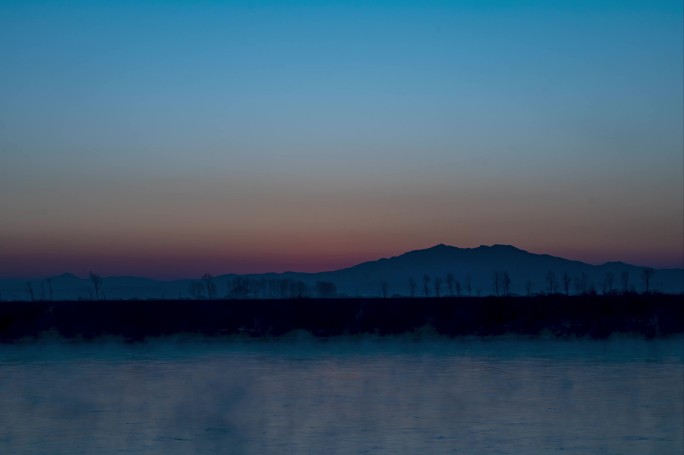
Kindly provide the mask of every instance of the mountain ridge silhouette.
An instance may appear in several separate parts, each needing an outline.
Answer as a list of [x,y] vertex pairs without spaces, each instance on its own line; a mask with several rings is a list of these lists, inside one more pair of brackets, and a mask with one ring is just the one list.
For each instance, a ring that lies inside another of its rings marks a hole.
[[[643,286],[641,274],[643,267],[616,261],[595,265],[551,255],[534,253],[506,244],[481,245],[473,248],[463,248],[440,243],[428,248],[412,250],[394,256],[372,260],[336,270],[320,272],[299,272],[291,271],[279,273],[242,274],[228,273],[213,277],[217,287],[216,297],[229,295],[231,281],[238,277],[254,280],[287,280],[303,282],[308,288],[310,294],[318,281],[334,282],[339,296],[371,297],[380,295],[383,291],[391,295],[410,295],[410,280],[414,279],[417,295],[424,295],[423,280],[428,275],[432,296],[436,291],[434,285],[435,279],[442,279],[441,296],[452,293],[446,281],[448,274],[463,287],[470,282],[470,295],[490,295],[495,293],[494,277],[496,273],[507,273],[511,280],[510,293],[519,294],[550,292],[548,279],[549,271],[554,275],[558,292],[564,292],[562,280],[565,273],[572,279],[571,293],[577,292],[577,282],[580,277],[597,292],[624,290],[623,274],[628,273],[627,291],[641,291]],[[201,281],[200,277],[169,280],[160,280],[139,276],[103,276],[105,297],[117,299],[144,298],[189,298],[188,288],[192,282]],[[68,273],[50,277],[57,298],[90,298],[90,284],[88,277],[80,278]],[[684,269],[655,269],[651,289],[668,293],[682,293],[684,289]],[[25,279],[0,279],[0,297],[7,299],[24,299],[28,297]],[[39,286],[42,279],[29,280]],[[608,275],[612,273],[612,282],[607,285]]]

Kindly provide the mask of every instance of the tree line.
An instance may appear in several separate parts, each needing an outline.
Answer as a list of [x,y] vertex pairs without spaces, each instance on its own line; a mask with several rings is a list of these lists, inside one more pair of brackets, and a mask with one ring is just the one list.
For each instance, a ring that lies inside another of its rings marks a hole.
[[211,274],[204,274],[201,280],[191,282],[188,287],[189,296],[193,299],[215,299],[220,297],[230,299],[283,299],[320,298],[332,298],[337,296],[337,287],[332,281],[318,281],[312,286],[303,281],[285,278],[258,278],[243,276],[237,276],[225,282],[224,292],[220,293],[216,280]]
[[[543,288],[535,290],[533,282],[528,279],[525,284],[525,295],[593,295],[615,295],[636,294],[637,290],[630,278],[629,272],[625,270],[617,278],[611,270],[605,274],[599,288],[586,272],[572,276],[565,271],[559,278],[555,272],[550,270],[545,276]],[[469,274],[465,279],[463,283],[449,272],[444,278],[440,276],[423,275],[420,290],[414,277],[408,278],[408,297],[457,297],[473,295],[472,280]],[[508,271],[498,270],[492,273],[492,295],[499,296],[512,296],[512,280]],[[646,294],[654,292],[652,282],[656,270],[646,267],[641,270],[639,277],[643,285],[642,292]],[[389,287],[387,281],[380,281],[380,296],[384,298],[389,297]],[[393,296],[404,296],[399,293]],[[480,295],[479,288],[476,295]]]
[[[213,275],[206,273],[201,278],[190,283],[187,291],[190,299],[288,299],[345,297],[338,293],[336,284],[331,281],[319,280],[311,284],[297,279],[236,276],[225,281],[221,287]],[[623,271],[617,276],[611,271],[606,272],[603,278],[598,284],[585,272],[572,276],[566,272],[559,276],[553,271],[549,270],[544,278],[542,288],[536,290],[531,280],[525,282],[525,294],[529,296],[538,295],[621,295],[638,293],[628,271]],[[479,288],[474,295],[472,279],[469,274],[461,281],[453,273],[448,273],[444,276],[423,274],[420,281],[413,277],[408,278],[406,293],[398,293],[390,294],[390,284],[385,279],[379,282],[379,296],[383,298],[394,297],[456,297],[481,295]],[[26,281],[26,293],[29,300],[54,300],[53,282],[50,278],[37,282]],[[492,273],[492,296],[512,296],[512,280],[508,271],[498,270]],[[104,280],[100,274],[90,271],[89,276],[90,286],[88,299],[97,301],[106,299],[104,288]],[[637,279],[642,283],[641,292],[648,294],[653,292],[653,279],[655,272],[654,268],[646,267],[641,270]]]

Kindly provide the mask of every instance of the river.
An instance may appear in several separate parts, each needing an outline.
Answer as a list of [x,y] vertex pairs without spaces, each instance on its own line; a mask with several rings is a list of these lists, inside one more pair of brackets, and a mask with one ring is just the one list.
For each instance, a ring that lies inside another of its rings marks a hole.
[[556,453],[571,454],[682,454],[684,450],[684,337],[664,339],[558,340],[508,338],[460,339],[369,338],[318,340],[302,336],[276,340],[229,340],[217,341],[178,339],[131,344],[114,341],[81,343],[51,342],[0,345],[0,454],[260,454],[485,453],[508,454]]

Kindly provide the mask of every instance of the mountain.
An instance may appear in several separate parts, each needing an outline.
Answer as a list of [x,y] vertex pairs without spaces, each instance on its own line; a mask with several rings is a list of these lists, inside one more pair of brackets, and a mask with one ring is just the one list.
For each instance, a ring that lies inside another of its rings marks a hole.
[[[549,283],[547,279],[549,272],[553,273],[558,292],[563,291],[563,277],[566,273],[571,280],[569,292],[574,293],[576,289],[575,282],[580,285],[583,280],[586,290],[592,287],[602,293],[607,274],[612,273],[614,290],[622,290],[622,273],[627,272],[629,290],[640,291],[644,285],[641,275],[644,268],[627,264],[614,262],[597,266],[544,254],[534,254],[510,245],[481,246],[476,248],[461,248],[440,244],[427,249],[411,251],[395,257],[368,262],[326,274],[322,274],[352,295],[378,295],[381,291],[381,282],[387,282],[388,294],[409,294],[411,277],[416,281],[417,295],[423,295],[423,278],[426,274],[430,279],[429,285],[431,294],[434,294],[434,283],[436,276],[442,279],[442,294],[448,293],[446,276],[451,273],[463,288],[470,276],[471,294],[476,295],[489,295],[495,293],[494,281],[496,272],[507,273],[511,281],[510,293],[523,295],[529,293],[539,293],[547,290]],[[655,272],[650,287],[661,292],[678,293],[684,291],[684,269],[660,269]]]
[[[495,276],[508,276],[510,280],[510,293],[522,295],[546,292],[551,288],[563,293],[567,276],[570,293],[593,289],[598,292],[622,291],[626,283],[627,290],[641,292],[646,287],[642,276],[644,268],[620,262],[612,262],[597,266],[544,254],[534,254],[510,245],[481,246],[476,248],[461,248],[440,244],[430,248],[412,251],[394,257],[365,262],[351,267],[329,272],[311,273],[292,272],[242,275],[228,274],[215,277],[216,295],[220,297],[228,294],[233,287],[236,276],[247,280],[246,287],[256,291],[260,297],[278,297],[283,295],[316,294],[316,283],[322,281],[333,282],[339,295],[350,296],[411,295],[411,279],[415,284],[415,295],[424,296],[424,276],[429,277],[428,285],[429,295],[435,295],[435,282],[441,279],[441,296],[450,294],[447,276],[453,275],[452,289],[456,292],[458,282],[462,295],[490,295],[496,293]],[[192,283],[202,282],[198,279],[163,281],[140,277],[104,277],[103,291],[107,299],[158,299],[189,298]],[[50,284],[55,299],[91,298],[92,286],[89,280],[69,274],[64,274],[45,280],[30,280],[35,299],[48,298]],[[657,269],[650,281],[650,289],[666,293],[684,293],[684,269]],[[26,280],[0,279],[0,299],[28,299],[30,295]],[[197,286],[201,294],[207,286]]]

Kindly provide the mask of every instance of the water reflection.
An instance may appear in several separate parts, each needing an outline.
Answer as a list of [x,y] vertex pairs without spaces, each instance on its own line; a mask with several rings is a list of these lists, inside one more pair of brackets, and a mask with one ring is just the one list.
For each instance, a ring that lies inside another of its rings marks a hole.
[[665,340],[553,341],[500,339],[490,340],[427,341],[366,339],[323,341],[303,340],[239,342],[155,342],[128,346],[117,342],[81,345],[39,344],[0,347],[0,453],[162,453],[167,454],[208,453],[550,453],[681,454],[683,449],[684,343],[681,338]]

